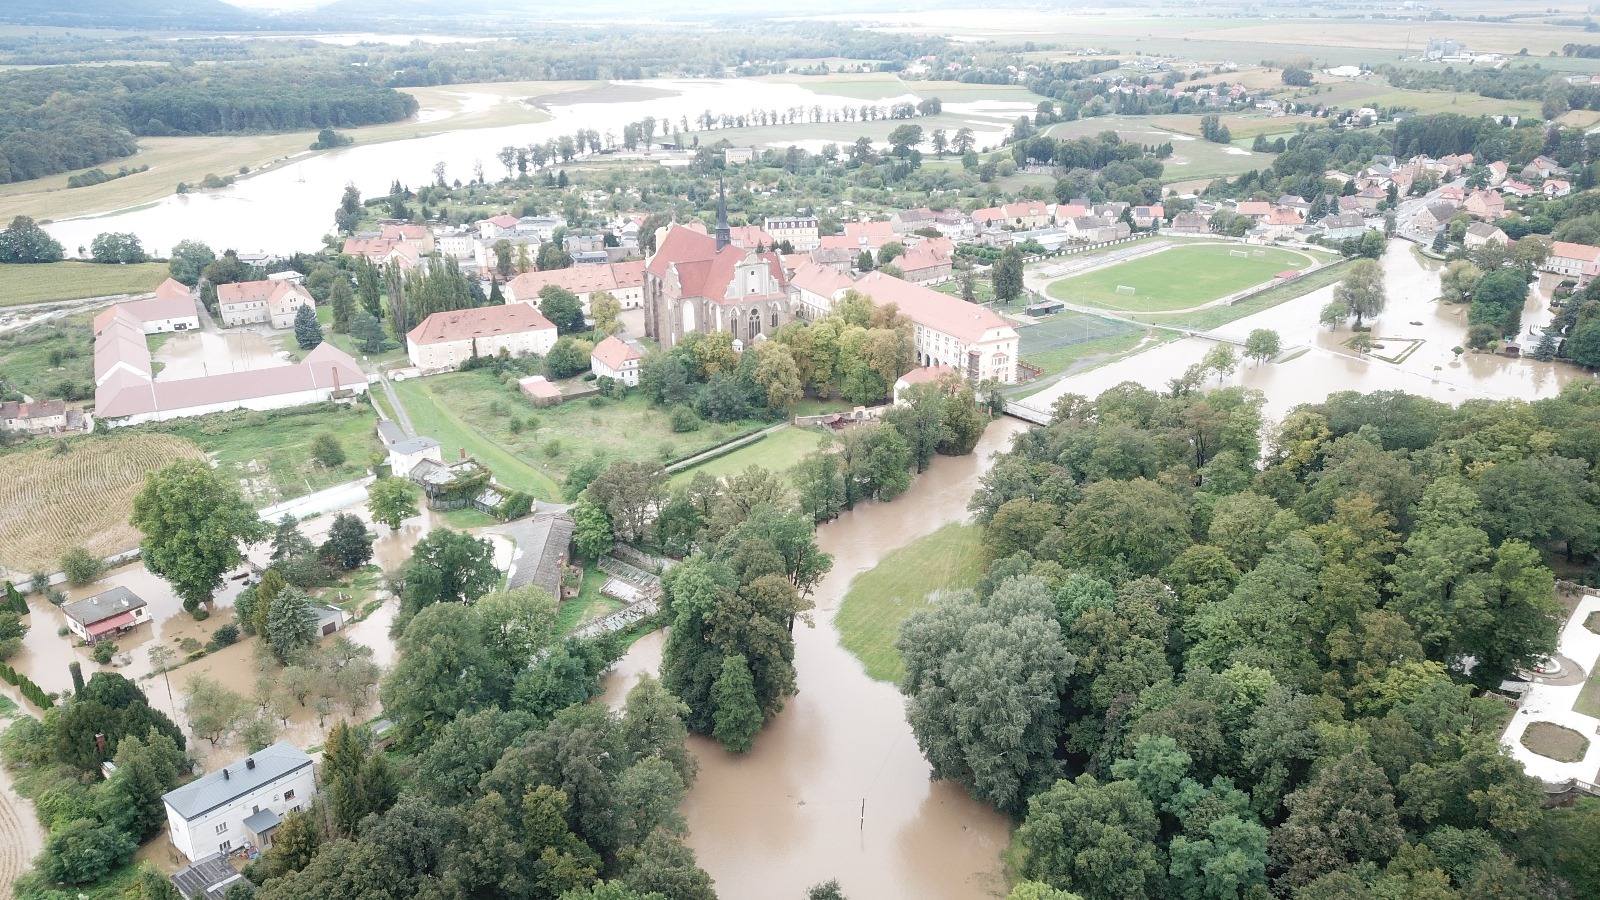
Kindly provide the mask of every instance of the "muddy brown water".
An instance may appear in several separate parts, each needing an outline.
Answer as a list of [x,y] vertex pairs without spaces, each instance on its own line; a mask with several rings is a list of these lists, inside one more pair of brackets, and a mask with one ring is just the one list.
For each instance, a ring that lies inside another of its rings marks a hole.
[[[1227,379],[1210,378],[1208,385],[1237,384],[1261,390],[1266,396],[1266,415],[1276,420],[1298,404],[1319,402],[1335,391],[1401,390],[1453,404],[1474,398],[1531,400],[1555,395],[1567,380],[1590,377],[1574,365],[1470,352],[1457,355],[1453,350],[1466,344],[1467,306],[1438,303],[1441,262],[1420,259],[1406,242],[1393,239],[1381,260],[1388,302],[1382,313],[1370,322],[1374,339],[1382,348],[1363,356],[1344,346],[1354,332],[1347,326],[1332,330],[1318,324],[1319,311],[1333,298],[1333,285],[1217,328],[1217,334],[1242,341],[1253,328],[1277,330],[1285,351],[1278,362],[1261,365],[1246,361]],[[1090,397],[1127,380],[1161,391],[1216,344],[1200,338],[1183,338],[1065,379],[1022,402],[1046,412],[1057,397],[1070,392]],[[1536,330],[1550,320],[1548,292],[1532,291],[1524,309],[1521,341],[1528,350],[1537,342]]]
[[[797,624],[795,635],[799,693],[767,724],[750,753],[735,757],[702,737],[690,740],[701,769],[683,807],[691,831],[690,844],[723,898],[802,897],[809,886],[836,877],[848,896],[961,900],[1002,895],[1005,887],[1000,855],[1009,840],[1010,822],[953,783],[930,781],[930,770],[905,719],[903,699],[894,685],[869,679],[858,660],[840,645],[832,619],[853,577],[874,567],[886,554],[950,522],[967,519],[966,506],[980,475],[1025,425],[1006,418],[990,425],[974,455],[937,459],[906,494],[888,504],[868,503],[818,529],[818,544],[834,557],[834,568],[815,593],[815,628]],[[640,673],[658,671],[664,638],[660,632],[638,641],[607,678],[605,702],[618,707]]]
[[237,330],[223,331],[205,330],[178,333],[167,339],[153,355],[153,361],[162,365],[156,379],[163,381],[198,378],[224,373],[286,366],[292,363],[275,337],[257,330]]

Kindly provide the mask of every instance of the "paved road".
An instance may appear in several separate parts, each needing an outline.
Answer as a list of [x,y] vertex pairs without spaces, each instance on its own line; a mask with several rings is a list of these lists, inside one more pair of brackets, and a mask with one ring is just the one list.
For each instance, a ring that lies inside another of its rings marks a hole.
[[364,502],[367,498],[367,487],[374,479],[369,476],[364,478],[338,485],[262,509],[259,514],[264,521],[275,523],[287,513],[297,519],[303,519],[333,510],[346,508]]
[[[389,379],[379,370],[376,374],[394,412],[396,420],[407,437],[417,437],[416,433],[405,407],[400,401]],[[380,416],[383,410],[379,409]]]

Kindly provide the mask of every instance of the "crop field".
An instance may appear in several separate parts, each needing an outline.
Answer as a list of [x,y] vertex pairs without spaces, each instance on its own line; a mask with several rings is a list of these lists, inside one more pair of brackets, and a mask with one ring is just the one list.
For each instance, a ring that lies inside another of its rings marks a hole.
[[[1247,171],[1267,168],[1276,154],[1254,152],[1245,147],[1211,142],[1198,138],[1200,116],[1174,115],[1158,117],[1103,116],[1052,124],[1046,132],[1051,137],[1062,139],[1091,136],[1104,131],[1115,131],[1122,140],[1151,146],[1172,142],[1173,154],[1163,161],[1162,182],[1170,182],[1239,174]],[[1292,129],[1292,119],[1276,120],[1287,129]],[[1271,121],[1252,117],[1251,122]]]
[[[1279,271],[1305,269],[1315,261],[1308,254],[1276,248],[1249,247],[1233,244],[1206,244],[1175,247],[1051,283],[1048,295],[1068,302],[1091,305],[1124,312],[1159,312],[1191,308],[1268,281]],[[1242,250],[1248,257],[1232,255]],[[1130,287],[1134,293],[1117,290]]]
[[168,275],[166,263],[144,263],[128,265],[114,265],[83,262],[64,261],[55,263],[31,264],[0,264],[0,307],[152,291]]
[[145,475],[177,460],[205,458],[197,446],[179,437],[159,434],[116,434],[61,442],[62,452],[53,443],[0,456],[5,477],[0,479],[0,567],[22,574],[53,567],[63,552],[80,544],[97,555],[107,555],[137,546],[139,534],[128,522],[133,498],[143,486]]

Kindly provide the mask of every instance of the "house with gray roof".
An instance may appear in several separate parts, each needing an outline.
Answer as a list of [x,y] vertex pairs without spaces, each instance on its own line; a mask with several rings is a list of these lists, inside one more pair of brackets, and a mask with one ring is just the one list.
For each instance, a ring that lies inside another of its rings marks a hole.
[[281,741],[176,788],[163,796],[172,844],[195,863],[214,854],[228,855],[251,848],[266,850],[284,816],[307,807],[317,790],[312,759],[293,745]]
[[507,578],[508,590],[532,584],[541,588],[555,598],[561,599],[562,575],[568,560],[574,525],[573,520],[563,507],[544,507],[532,516],[508,523],[494,531],[511,539],[515,548]]
[[89,644],[127,632],[140,624],[151,621],[147,602],[127,588],[119,586],[83,599],[64,604],[61,608],[67,620],[67,630]]

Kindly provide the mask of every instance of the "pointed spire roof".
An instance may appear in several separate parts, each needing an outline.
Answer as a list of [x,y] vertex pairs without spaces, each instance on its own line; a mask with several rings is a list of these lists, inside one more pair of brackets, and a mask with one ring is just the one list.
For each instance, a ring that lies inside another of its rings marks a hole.
[[731,243],[731,230],[728,222],[723,179],[719,175],[719,194],[717,210],[717,222],[715,236],[716,250],[720,251]]

